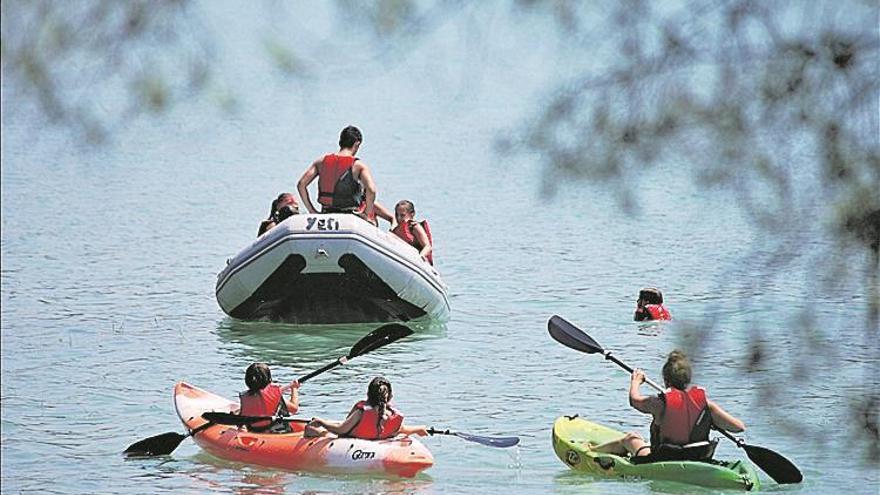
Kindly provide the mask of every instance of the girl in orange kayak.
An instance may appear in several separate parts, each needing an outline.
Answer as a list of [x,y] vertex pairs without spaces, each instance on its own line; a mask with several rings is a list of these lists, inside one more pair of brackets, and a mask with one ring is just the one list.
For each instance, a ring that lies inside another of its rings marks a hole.
[[351,437],[371,440],[391,438],[398,435],[415,435],[424,436],[428,434],[425,425],[410,426],[404,425],[404,416],[391,404],[392,394],[392,388],[390,382],[383,377],[376,377],[369,384],[367,394],[367,400],[361,401],[354,405],[344,421],[331,421],[316,417],[306,426],[304,435],[308,437],[323,436],[329,433],[342,437]]
[[[660,455],[672,459],[681,452],[680,447],[699,442],[708,443],[710,429],[712,425],[730,432],[741,432],[745,430],[744,423],[707,398],[705,388],[690,385],[692,373],[691,364],[684,353],[675,349],[669,355],[662,371],[666,389],[663,394],[644,397],[638,389],[645,380],[645,373],[639,369],[633,370],[629,392],[629,402],[632,407],[641,412],[652,415],[650,445],[636,432],[629,432],[622,438],[594,447],[595,451],[636,457],[647,456],[663,447],[672,446],[663,453],[656,452],[654,461]],[[704,446],[709,459],[714,451],[714,444]]]
[[[264,363],[253,363],[247,368],[245,379],[248,390],[239,394],[241,407],[239,413],[243,416],[272,416],[276,415],[287,416],[297,413],[299,407],[298,391],[299,381],[293,381],[290,385],[283,387],[273,383],[270,368]],[[289,424],[285,422],[274,424],[268,420],[250,425],[248,429],[255,432],[270,431],[289,431]],[[290,389],[290,400],[283,398],[283,392]]]

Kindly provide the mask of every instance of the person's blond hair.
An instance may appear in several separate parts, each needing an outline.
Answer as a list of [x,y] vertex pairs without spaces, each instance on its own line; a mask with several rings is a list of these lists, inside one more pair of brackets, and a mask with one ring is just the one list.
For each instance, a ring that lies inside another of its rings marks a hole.
[[667,360],[663,367],[662,372],[666,385],[683,391],[691,382],[692,372],[691,364],[684,352],[677,349],[669,353]]

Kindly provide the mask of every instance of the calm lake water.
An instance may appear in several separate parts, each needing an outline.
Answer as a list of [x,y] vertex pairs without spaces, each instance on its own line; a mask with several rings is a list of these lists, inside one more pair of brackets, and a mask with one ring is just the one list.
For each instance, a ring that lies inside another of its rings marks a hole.
[[[379,54],[356,39],[316,37],[334,18],[318,11],[314,21],[292,20],[292,40],[320,38],[307,46],[316,61],[309,79],[280,79],[263,60],[259,27],[264,12],[242,12],[219,4],[205,13],[206,26],[217,38],[221,66],[243,106],[237,115],[223,114],[209,98],[179,104],[169,116],[134,120],[105,147],[89,149],[24,110],[10,113],[4,100],[2,154],[2,484],[4,493],[637,493],[709,493],[705,490],[666,483],[605,481],[576,476],[554,456],[549,438],[554,418],[574,413],[624,429],[647,431],[647,418],[627,407],[628,374],[599,358],[578,354],[549,339],[546,320],[557,313],[582,326],[603,345],[656,380],[667,351],[702,340],[693,351],[697,383],[748,425],[747,441],[782,452],[802,469],[807,480],[799,486],[779,487],[762,474],[766,491],[805,494],[839,492],[878,493],[878,468],[847,454],[853,432],[849,401],[875,386],[876,344],[863,336],[866,300],[862,285],[842,283],[804,299],[812,281],[804,273],[829,244],[818,228],[801,226],[814,249],[785,268],[791,276],[779,276],[765,254],[780,247],[750,225],[730,195],[701,191],[671,162],[643,178],[642,215],[625,216],[610,191],[585,185],[563,185],[554,198],[541,198],[539,156],[502,157],[494,144],[541,105],[545,84],[574,70],[564,59],[564,43],[542,35],[547,26],[475,11],[454,20],[404,51]],[[416,325],[417,334],[308,382],[301,391],[302,414],[341,418],[376,373],[392,380],[398,405],[413,421],[480,434],[521,436],[520,448],[500,451],[450,438],[426,438],[436,466],[411,481],[290,473],[228,463],[204,454],[188,439],[170,457],[127,461],[119,454],[130,442],[167,431],[184,432],[171,402],[171,386],[180,379],[231,397],[243,387],[243,370],[253,361],[269,361],[277,379],[294,379],[335,359],[375,326],[305,327],[233,321],[214,302],[214,282],[226,259],[250,242],[274,195],[292,190],[309,161],[334,148],[340,129],[352,122],[366,135],[360,155],[372,168],[385,205],[407,197],[432,224],[438,267],[450,288],[452,312],[448,322]],[[666,325],[641,325],[630,321],[639,287],[661,286],[676,321]],[[761,369],[747,371],[750,336],[756,327],[771,346]],[[821,333],[812,346],[800,345],[809,335],[794,317],[809,303]],[[729,442],[720,443],[718,458],[745,457]],[[469,39],[468,22],[488,25],[483,38]],[[792,362],[806,362],[814,374],[802,380]],[[698,330],[711,314],[718,320],[710,332]],[[828,347],[823,338],[852,343],[852,347]],[[764,392],[775,384],[780,395],[772,400]],[[124,96],[105,105],[125,105]]]

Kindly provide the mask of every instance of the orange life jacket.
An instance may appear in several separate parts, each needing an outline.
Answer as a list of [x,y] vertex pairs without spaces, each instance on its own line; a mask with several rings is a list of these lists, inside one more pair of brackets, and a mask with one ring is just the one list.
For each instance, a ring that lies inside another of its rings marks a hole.
[[657,445],[661,443],[669,443],[677,445],[684,445],[694,442],[708,440],[709,428],[711,423],[705,389],[695,386],[683,391],[673,388],[667,389],[663,395],[665,406],[661,422],[657,425],[652,425],[652,445]]
[[[241,392],[239,396],[241,407],[239,414],[243,416],[272,416],[277,414],[282,407],[283,401],[281,386],[274,384],[270,384],[255,394],[249,391]],[[273,422],[267,420],[252,424],[248,427],[252,431],[259,431],[271,427]]]
[[365,401],[360,401],[354,407],[362,411],[360,420],[356,426],[349,432],[348,436],[364,439],[384,439],[393,437],[396,435],[403,423],[404,417],[390,405],[386,405],[386,411],[391,414],[379,425],[378,411]]
[[[391,231],[403,240],[420,251],[424,246],[420,245],[414,233],[414,226],[417,222],[405,222],[398,225]],[[429,226],[427,220],[422,220],[419,224],[422,226],[426,233],[430,245],[433,246],[432,238]],[[427,261],[433,266],[433,250],[426,257]]]
[[332,154],[327,154],[323,159],[319,169],[318,200],[324,207],[339,208],[356,208],[363,201],[363,190],[361,185],[353,176],[352,168],[357,159],[357,157]]
[[665,306],[661,304],[649,304],[645,306],[645,307],[650,315],[650,320],[671,320],[671,314]]

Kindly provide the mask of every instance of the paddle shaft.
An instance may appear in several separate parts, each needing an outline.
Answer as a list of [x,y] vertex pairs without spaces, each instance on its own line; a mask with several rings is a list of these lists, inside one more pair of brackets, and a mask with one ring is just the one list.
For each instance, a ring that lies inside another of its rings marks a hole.
[[[603,353],[606,359],[611,361],[618,365],[630,373],[634,372],[634,369],[614,356],[610,351],[604,351]],[[662,393],[665,390],[646,376],[645,379],[645,383]]]
[[347,356],[341,357],[329,364],[298,379],[300,384],[322,373],[341,365],[345,365],[349,360],[380,348],[413,333],[413,331],[404,325],[394,323],[384,325],[371,332],[353,345]]
[[730,433],[718,427],[713,425],[714,430],[719,432],[725,436],[732,441],[736,443],[738,447],[744,448],[744,441],[734,436]]
[[202,414],[202,418],[208,421],[216,424],[238,426],[247,426],[253,423],[269,421],[293,422],[302,423],[307,423],[311,421],[310,419],[301,418],[297,418],[289,416],[274,415],[270,416],[242,416],[236,413],[228,413],[211,411]]
[[445,435],[454,436],[462,439],[468,441],[491,447],[502,448],[507,448],[517,445],[520,441],[518,437],[492,437],[476,435],[467,433],[450,431],[449,429],[443,430],[438,430],[433,427],[426,430],[430,435]]
[[344,364],[348,361],[347,357],[341,357],[335,361],[298,379],[298,382],[301,384],[306,381],[314,377],[332,369],[336,367]]
[[216,424],[217,423],[210,422],[210,421],[190,431],[186,436],[192,436]]

